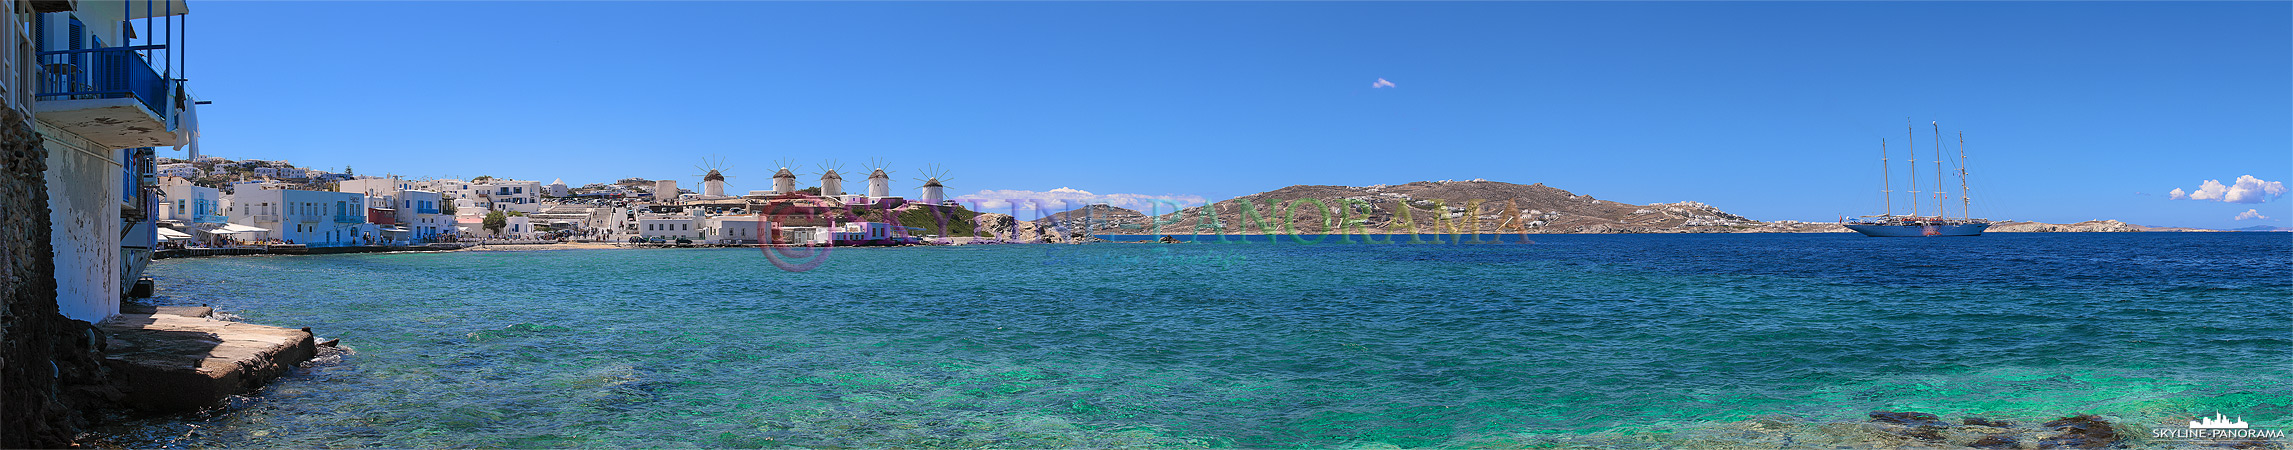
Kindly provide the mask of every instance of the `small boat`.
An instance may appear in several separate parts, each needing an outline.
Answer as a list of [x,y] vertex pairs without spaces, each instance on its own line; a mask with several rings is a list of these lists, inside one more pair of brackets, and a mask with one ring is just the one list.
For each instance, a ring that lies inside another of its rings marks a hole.
[[[1949,218],[1944,211],[1945,201],[1950,198],[1942,189],[1942,155],[1940,149],[1939,123],[1935,123],[1936,142],[1935,161],[1936,166],[1935,215],[1921,215],[1918,201],[1915,149],[1910,153],[1914,174],[1911,178],[1911,214],[1897,215],[1892,212],[1891,170],[1888,165],[1885,141],[1882,140],[1883,185],[1882,193],[1887,209],[1886,214],[1860,217],[1853,221],[1842,220],[1842,225],[1851,230],[1873,237],[1972,236],[1978,236],[1991,225],[1990,220],[1971,217],[1971,201],[1968,194],[1963,132],[1960,136],[1960,163],[1957,170],[1961,187],[1959,198],[1962,204],[1962,216]],[[1907,125],[1907,138],[1912,132]]]

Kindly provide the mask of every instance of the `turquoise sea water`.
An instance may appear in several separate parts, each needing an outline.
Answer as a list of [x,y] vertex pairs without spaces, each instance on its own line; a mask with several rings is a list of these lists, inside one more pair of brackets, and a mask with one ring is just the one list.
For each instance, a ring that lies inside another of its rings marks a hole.
[[163,260],[151,267],[166,304],[209,304],[253,323],[308,327],[351,348],[218,411],[109,428],[118,443],[177,447],[1042,447],[1723,446],[1751,439],[1728,425],[1756,418],[1822,423],[1860,421],[1869,410],[1897,410],[2029,420],[2092,412],[2142,427],[2220,411],[2267,427],[2293,424],[2293,234],[1995,234],[1977,238],[1879,239],[1848,235],[1544,235],[1521,245],[1127,244],[838,249],[807,273],[780,270],[755,249],[416,253]]

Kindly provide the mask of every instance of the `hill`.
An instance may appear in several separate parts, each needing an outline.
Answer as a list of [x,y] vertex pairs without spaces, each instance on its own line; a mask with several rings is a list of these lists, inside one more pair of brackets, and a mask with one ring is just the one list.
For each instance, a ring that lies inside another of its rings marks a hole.
[[[1365,233],[1668,233],[1691,232],[1837,232],[1846,230],[1833,224],[1814,224],[1790,221],[1763,222],[1745,218],[1696,201],[1637,205],[1599,199],[1544,185],[1473,180],[1469,181],[1422,181],[1404,184],[1362,186],[1296,185],[1172,212],[1149,211],[1155,215],[1116,208],[1095,210],[1093,216],[1108,218],[1095,229],[1118,234],[1196,234]],[[1073,216],[1054,216],[1056,221],[1074,222]]]
[[[1643,233],[1850,232],[1835,223],[1754,220],[1696,201],[1637,205],[1600,199],[1537,183],[1526,185],[1475,179],[1468,181],[1423,181],[1394,185],[1350,186],[1296,185],[1175,211],[1138,211],[1105,205],[1092,205],[1087,216],[1095,234],[1313,234],[1488,233],[1492,234]],[[2214,231],[2201,229],[2142,226],[2108,219],[2066,224],[2011,221],[1995,222],[1992,232],[2105,232]],[[1032,222],[1046,233],[1061,227],[1071,233],[1084,226],[1084,209],[1055,214]]]

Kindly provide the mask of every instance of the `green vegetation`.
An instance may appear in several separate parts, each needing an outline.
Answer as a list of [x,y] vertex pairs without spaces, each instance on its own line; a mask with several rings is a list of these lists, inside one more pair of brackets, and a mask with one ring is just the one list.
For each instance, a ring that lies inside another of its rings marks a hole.
[[[932,209],[922,208],[899,210],[896,222],[901,225],[923,229],[922,234],[934,234],[942,236],[971,236],[978,231],[975,220],[979,213],[958,206],[943,214],[937,213]],[[943,228],[941,215],[945,216],[945,225]]]
[[482,227],[494,233],[499,233],[501,229],[506,226],[506,220],[509,216],[500,211],[493,211],[482,217]]

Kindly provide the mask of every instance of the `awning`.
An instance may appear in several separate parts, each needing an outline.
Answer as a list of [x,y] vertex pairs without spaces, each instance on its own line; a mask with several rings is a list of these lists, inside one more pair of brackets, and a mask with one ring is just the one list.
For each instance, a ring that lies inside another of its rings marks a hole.
[[268,232],[268,229],[238,224],[227,224],[222,227],[209,231],[214,234],[231,234],[245,232]]
[[166,228],[157,228],[157,232],[158,236],[165,240],[189,240],[193,239],[192,235]]
[[407,227],[384,227],[379,229],[384,232],[394,232],[401,233],[410,231]]

